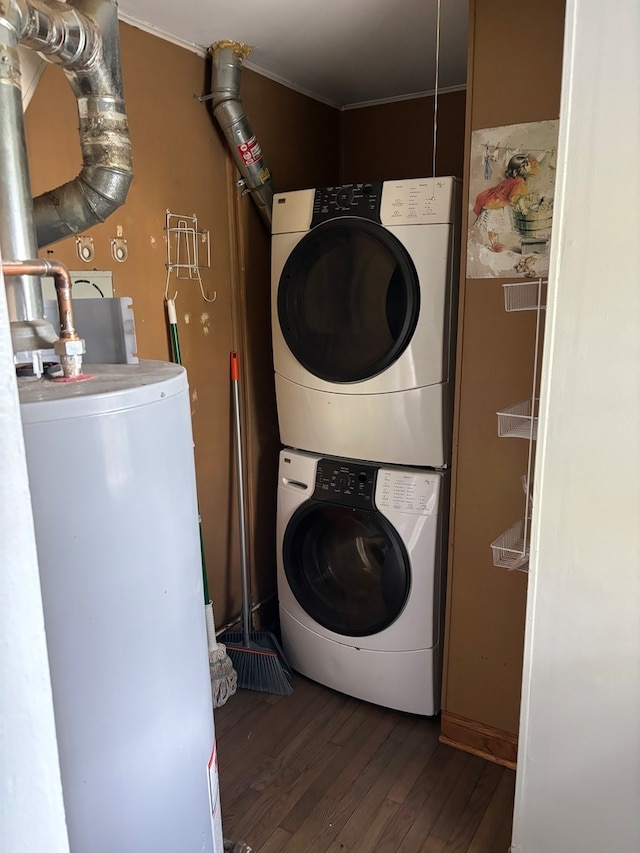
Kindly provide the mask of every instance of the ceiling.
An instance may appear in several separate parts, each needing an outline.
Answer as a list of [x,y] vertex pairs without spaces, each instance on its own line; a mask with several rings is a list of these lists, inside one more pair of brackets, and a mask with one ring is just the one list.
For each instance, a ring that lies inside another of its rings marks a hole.
[[[240,0],[119,0],[121,19],[192,49],[205,49],[217,40],[236,40],[253,47],[246,66],[314,98],[341,109],[433,93],[435,88],[438,0]],[[462,88],[466,82],[468,0],[441,0],[438,91]]]

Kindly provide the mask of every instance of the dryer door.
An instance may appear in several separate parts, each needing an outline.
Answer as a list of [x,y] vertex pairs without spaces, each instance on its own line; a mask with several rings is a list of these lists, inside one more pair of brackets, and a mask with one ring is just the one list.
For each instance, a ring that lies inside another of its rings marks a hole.
[[410,589],[410,563],[404,544],[390,522],[380,513],[311,500],[303,504],[293,515],[286,529],[283,544],[283,564],[288,583],[299,604],[319,624],[335,633],[353,637],[376,634],[394,622],[403,610]]
[[284,267],[279,282],[277,303],[280,329],[293,355],[309,372],[326,381],[341,383],[361,381],[377,375],[393,364],[406,348],[415,330],[419,313],[420,291],[417,273],[408,252],[395,236],[378,224],[355,217],[345,217],[326,222],[313,229],[295,246]]

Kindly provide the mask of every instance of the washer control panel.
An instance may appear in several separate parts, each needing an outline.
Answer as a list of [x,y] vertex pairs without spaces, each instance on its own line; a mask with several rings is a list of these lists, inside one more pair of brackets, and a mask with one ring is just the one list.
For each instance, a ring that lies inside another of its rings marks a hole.
[[439,496],[441,476],[432,472],[420,472],[397,469],[379,469],[375,494],[375,503],[378,509],[386,509],[404,513],[424,515],[436,515],[439,510]]
[[361,509],[374,509],[374,496],[377,468],[360,462],[322,458],[317,462],[315,486],[313,498],[317,500],[330,502]]
[[315,192],[311,227],[340,216],[354,216],[380,222],[380,210],[382,195],[382,182],[377,182],[348,184],[335,187],[318,188]]

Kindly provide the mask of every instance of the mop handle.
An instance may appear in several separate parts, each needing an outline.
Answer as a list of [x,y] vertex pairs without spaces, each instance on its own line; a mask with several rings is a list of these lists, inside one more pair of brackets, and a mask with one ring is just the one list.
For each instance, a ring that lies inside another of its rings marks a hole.
[[240,544],[242,592],[242,622],[243,642],[245,646],[249,647],[250,619],[250,602],[248,582],[246,517],[245,510],[244,483],[239,393],[239,365],[237,352],[230,352],[230,361],[231,381],[233,392],[233,399],[235,434],[238,509],[240,536]]

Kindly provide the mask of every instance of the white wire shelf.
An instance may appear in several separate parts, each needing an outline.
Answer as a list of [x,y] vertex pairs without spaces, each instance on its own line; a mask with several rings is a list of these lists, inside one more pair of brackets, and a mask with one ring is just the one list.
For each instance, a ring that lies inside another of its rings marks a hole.
[[533,400],[529,399],[513,404],[497,412],[498,420],[498,437],[514,437],[532,440],[537,440],[538,422],[537,410],[539,401],[537,397]]
[[530,523],[525,524],[525,519],[520,519],[491,544],[494,566],[505,568],[512,571],[528,572],[529,560],[529,540]]
[[167,253],[165,293],[165,300],[175,302],[178,294],[177,287],[173,299],[169,298],[169,284],[172,274],[176,281],[187,279],[197,281],[203,300],[208,303],[214,302],[217,296],[216,290],[211,297],[206,294],[201,273],[202,269],[211,269],[210,230],[201,230],[198,225],[198,219],[195,213],[191,216],[173,213],[167,208],[166,213],[165,228]]
[[171,213],[167,208],[165,230],[167,237],[167,259],[166,268],[174,273],[176,278],[199,279],[201,269],[209,269],[211,265],[210,234],[209,230],[200,230],[196,214],[189,216]]
[[544,309],[546,307],[547,287],[547,279],[537,279],[535,280],[526,280],[503,284],[504,297],[505,303],[505,311],[509,312]]
[[532,508],[532,485],[534,450],[534,442],[537,438],[538,426],[538,410],[537,383],[542,311],[546,307],[547,289],[547,279],[539,278],[532,280],[523,280],[503,284],[505,307],[506,312],[536,310],[536,325],[534,355],[534,366],[531,397],[497,412],[499,437],[515,437],[528,439],[528,452],[527,471],[521,480],[525,496],[525,508],[523,517],[491,543],[494,566],[528,573],[529,561],[529,546]]

